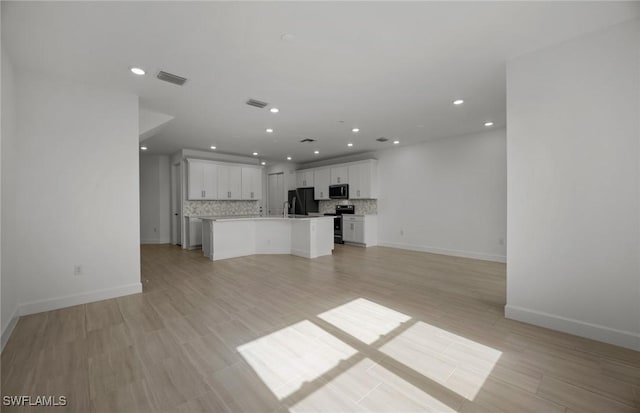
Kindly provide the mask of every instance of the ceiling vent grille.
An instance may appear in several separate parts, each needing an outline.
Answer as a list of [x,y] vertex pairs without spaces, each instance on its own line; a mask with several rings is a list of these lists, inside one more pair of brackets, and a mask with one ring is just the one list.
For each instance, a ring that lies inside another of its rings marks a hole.
[[376,141],[381,142],[386,142],[390,139],[384,137],[380,137],[376,139]]
[[245,103],[248,105],[260,108],[262,109],[268,105],[268,103],[254,99],[250,99]]
[[185,78],[177,75],[162,71],[160,71],[157,76],[158,79],[174,84],[180,86],[184,85],[184,83],[188,80]]
[[305,138],[299,141],[302,143],[309,143],[314,142],[317,140],[310,138]]

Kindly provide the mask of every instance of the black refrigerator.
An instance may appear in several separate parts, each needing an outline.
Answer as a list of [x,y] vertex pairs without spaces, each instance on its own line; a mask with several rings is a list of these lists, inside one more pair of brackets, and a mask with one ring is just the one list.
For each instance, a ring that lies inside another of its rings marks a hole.
[[[311,212],[318,212],[319,210],[318,201],[314,200],[314,188],[296,188],[298,189],[288,191],[289,210],[288,211],[289,214],[300,214],[305,215]],[[295,199],[295,211],[294,208],[294,197]]]

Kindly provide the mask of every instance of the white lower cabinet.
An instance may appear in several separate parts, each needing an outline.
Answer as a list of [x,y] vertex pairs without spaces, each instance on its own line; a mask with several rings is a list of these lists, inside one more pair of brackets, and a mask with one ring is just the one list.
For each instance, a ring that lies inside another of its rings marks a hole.
[[377,216],[373,215],[343,215],[343,241],[346,243],[352,243],[362,245],[367,247],[370,246],[377,245]]
[[190,218],[192,217],[186,219],[188,224],[186,228],[187,230],[187,234],[188,245],[185,247],[188,249],[193,249],[200,248],[202,241],[202,221],[197,218]]

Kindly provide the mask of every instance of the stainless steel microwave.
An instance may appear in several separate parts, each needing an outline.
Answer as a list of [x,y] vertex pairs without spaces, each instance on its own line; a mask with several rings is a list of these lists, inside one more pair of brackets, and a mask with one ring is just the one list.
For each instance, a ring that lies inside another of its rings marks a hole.
[[348,199],[349,197],[349,185],[347,184],[339,184],[337,185],[330,185],[329,188],[329,198],[332,199]]

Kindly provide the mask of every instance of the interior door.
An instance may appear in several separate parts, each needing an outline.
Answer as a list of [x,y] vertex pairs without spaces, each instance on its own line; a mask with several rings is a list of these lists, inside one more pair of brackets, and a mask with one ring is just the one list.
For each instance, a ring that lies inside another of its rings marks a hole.
[[278,216],[283,215],[283,208],[285,200],[284,179],[284,173],[278,173],[274,174],[268,174],[268,215],[273,215]]

